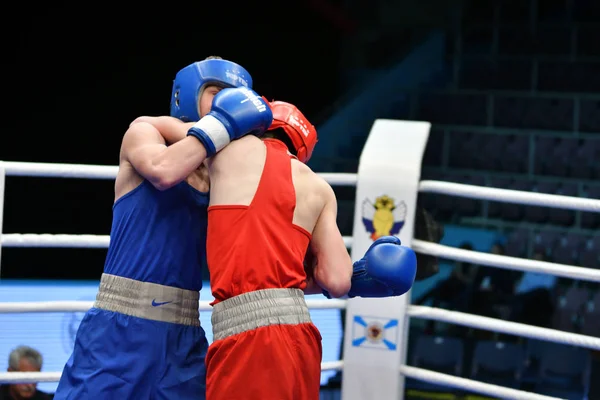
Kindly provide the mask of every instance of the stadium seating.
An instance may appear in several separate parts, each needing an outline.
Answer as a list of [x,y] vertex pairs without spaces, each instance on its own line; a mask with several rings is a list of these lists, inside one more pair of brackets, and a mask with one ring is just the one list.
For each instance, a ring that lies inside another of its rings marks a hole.
[[[435,336],[420,336],[416,341],[410,362],[412,366],[424,368],[453,375],[461,376],[463,371],[463,365],[464,343],[461,339],[449,337]],[[448,387],[418,381],[411,379],[406,379],[406,386],[408,390],[431,391],[447,391]]]
[[512,343],[508,343],[493,341],[480,341],[475,346],[474,355],[472,365],[471,378],[480,381],[512,388],[520,388],[521,384],[521,379],[524,368],[524,363],[525,351],[522,345]]

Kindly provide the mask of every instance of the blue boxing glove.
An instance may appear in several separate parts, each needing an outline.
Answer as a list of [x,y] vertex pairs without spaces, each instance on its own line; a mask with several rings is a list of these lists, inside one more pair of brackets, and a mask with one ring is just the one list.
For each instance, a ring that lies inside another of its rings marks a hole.
[[380,297],[399,296],[404,294],[411,288],[416,276],[417,265],[415,252],[410,248],[402,246],[399,238],[392,236],[383,236],[375,241],[367,251],[362,259],[354,263],[354,270],[351,282],[351,288],[347,297]]
[[199,121],[188,131],[187,135],[196,137],[204,145],[208,157],[213,156],[232,141],[248,134],[260,134],[270,127],[273,120],[272,112],[267,102],[252,90],[245,87],[223,89],[215,95],[210,112]]

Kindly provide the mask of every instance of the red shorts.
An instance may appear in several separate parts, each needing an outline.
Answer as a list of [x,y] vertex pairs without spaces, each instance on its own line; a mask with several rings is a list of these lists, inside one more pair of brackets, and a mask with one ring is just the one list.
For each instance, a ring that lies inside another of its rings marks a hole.
[[207,376],[206,393],[206,400],[319,400],[322,351],[321,336],[317,328],[311,322],[294,325],[272,325],[245,332],[216,341],[209,347],[206,359]]

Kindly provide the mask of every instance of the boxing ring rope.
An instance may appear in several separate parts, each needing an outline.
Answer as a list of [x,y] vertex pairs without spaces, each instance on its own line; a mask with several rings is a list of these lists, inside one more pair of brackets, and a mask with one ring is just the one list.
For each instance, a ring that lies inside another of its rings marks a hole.
[[[440,194],[482,200],[488,200],[526,205],[559,208],[583,211],[600,212],[600,199],[577,198],[566,196],[505,189],[493,188],[439,181],[424,180],[419,183],[419,192]],[[0,161],[0,168],[4,170],[6,176],[48,177],[59,178],[99,179],[115,179],[118,171],[118,166],[89,165],[79,164],[38,163]],[[357,173],[319,173],[319,175],[332,185],[341,186],[355,186],[357,182]]]
[[[465,250],[415,239],[410,246],[417,252],[456,261],[475,262],[485,266],[521,271],[547,273],[557,276],[588,281],[600,282],[600,270],[586,268],[562,264],[498,255],[488,254],[475,251]],[[55,234],[3,234],[0,238],[0,244],[4,247],[29,247],[52,248],[107,248],[110,240],[109,235],[77,235]],[[344,237],[344,242],[349,249],[352,245],[352,237]]]
[[415,239],[411,244],[411,248],[418,253],[430,255],[455,261],[471,262],[486,266],[519,271],[528,272],[545,273],[557,276],[595,282],[600,282],[600,270],[542,261],[525,259],[516,257],[483,253],[476,251],[465,250],[461,249]]
[[[502,387],[495,385],[485,384],[467,379],[455,377],[448,375],[409,366],[402,366],[399,372],[414,379],[422,380],[452,387],[463,389],[468,389],[485,394],[510,398],[522,398],[522,391]],[[54,382],[60,379],[61,372],[12,372],[9,377],[3,378],[10,373],[0,374],[0,379],[6,383],[24,383],[47,382]],[[343,362],[339,361],[337,362],[327,362],[322,364],[322,370],[343,370]],[[552,399],[552,397],[533,394],[527,399],[545,400]]]
[[399,368],[400,373],[407,377],[440,385],[443,385],[463,390],[467,389],[474,392],[486,395],[508,399],[539,400],[557,400],[556,398],[504,387],[496,385],[484,383],[468,379],[440,373],[411,366],[404,365]]
[[[50,313],[55,312],[59,313],[68,312],[87,312],[93,305],[94,301],[45,301],[41,302],[0,302],[0,313],[34,313],[41,312]],[[346,306],[346,300],[338,299],[324,299],[320,300],[312,299],[306,299],[307,303],[311,309],[344,309]],[[211,311],[212,307],[209,301],[199,301],[199,311]]]
[[[520,323],[511,322],[497,319],[425,306],[408,305],[407,314],[412,317],[433,320],[502,333],[510,334],[530,338],[577,346],[600,351],[600,338],[556,330],[547,328],[535,327]],[[0,313],[37,313],[42,312],[46,313],[61,312],[87,312],[93,305],[94,301],[49,301],[45,302],[0,302]],[[339,299],[326,299],[320,300],[307,298],[306,303],[310,309],[346,309],[346,301]],[[211,311],[210,301],[199,301],[199,311]]]
[[[600,350],[600,339],[593,337],[506,321],[429,307],[408,305],[407,316],[428,319],[499,332]],[[438,181],[420,181],[418,191],[476,199],[595,212],[600,212],[600,200],[484,187]],[[574,266],[488,254],[454,248],[414,239],[411,246],[417,252],[451,260],[473,262],[486,266],[523,271],[540,272],[575,279],[600,282],[600,271]],[[4,197],[4,176],[17,176],[98,179],[114,179],[119,168],[115,166],[10,162],[0,162],[0,203]],[[1,234],[0,247],[58,247],[81,248],[108,248],[110,238],[106,235],[22,234]],[[527,399],[553,399],[548,397],[412,367],[403,364],[398,371],[405,376],[433,383],[470,390],[487,395]],[[63,312],[86,312],[94,302],[62,301],[63,302],[0,303],[0,313]],[[16,372],[0,373],[0,382],[6,383],[23,382],[53,382],[59,380],[61,372],[20,373]],[[319,174],[332,185],[356,186],[357,174]],[[346,300],[316,300],[308,299],[307,303],[310,309],[341,309],[346,307]],[[322,370],[343,370],[343,364],[343,360],[322,363]],[[200,302],[199,309],[205,311],[212,309],[207,302]],[[343,237],[347,247],[352,247],[352,237]]]
[[[408,377],[415,379],[431,382],[461,389],[469,389],[475,392],[489,395],[507,397],[505,398],[540,400],[550,400],[555,398],[534,394],[529,394],[531,395],[523,398],[523,392],[518,390],[506,388],[500,386],[482,383],[468,379],[455,377],[448,375],[409,366],[401,366],[399,372]],[[60,379],[60,372],[13,372],[9,373],[0,374],[0,380],[9,383],[24,383],[47,382],[54,382]],[[322,364],[322,370],[343,370],[343,362],[339,361],[337,362],[327,362]],[[4,375],[10,375],[9,377],[4,378]]]
[[[6,373],[0,373],[0,381],[4,383],[25,383],[48,382],[58,382],[61,376],[61,372],[8,372]],[[322,371],[337,371],[343,369],[343,361],[334,361],[332,362],[322,362],[321,367]]]

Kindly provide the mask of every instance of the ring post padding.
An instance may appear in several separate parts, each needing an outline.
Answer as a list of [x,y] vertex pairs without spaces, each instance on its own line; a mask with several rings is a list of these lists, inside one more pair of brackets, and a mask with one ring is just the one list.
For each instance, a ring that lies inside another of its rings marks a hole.
[[[389,120],[376,120],[372,128],[360,158],[357,182],[354,225],[353,230],[352,261],[360,260],[373,242],[372,236],[375,232],[383,235],[396,234],[405,246],[411,245],[420,177],[421,162],[428,138],[431,124],[427,122]],[[407,308],[410,298],[410,292],[402,296],[377,299],[352,298],[348,300],[344,341],[344,367],[342,385],[342,399],[347,400],[362,400],[366,399],[395,400],[403,397],[404,387],[404,377],[398,373],[399,367],[405,363],[408,326]],[[388,196],[387,201],[381,197]]]

